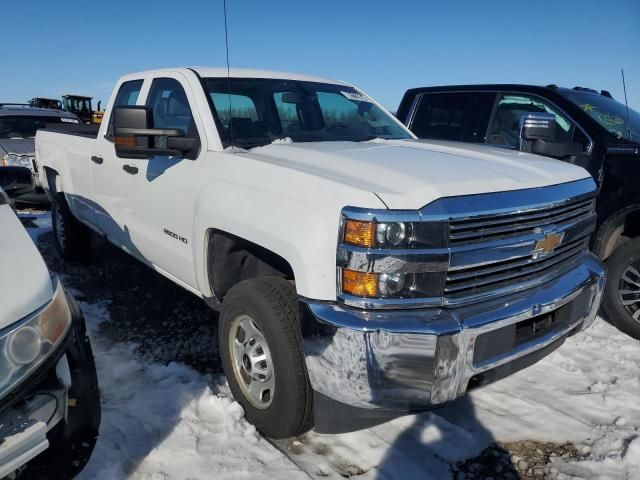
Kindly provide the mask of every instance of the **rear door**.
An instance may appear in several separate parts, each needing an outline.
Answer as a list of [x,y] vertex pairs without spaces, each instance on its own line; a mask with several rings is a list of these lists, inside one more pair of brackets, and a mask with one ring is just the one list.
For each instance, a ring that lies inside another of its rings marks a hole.
[[91,177],[95,210],[95,225],[101,231],[114,243],[119,246],[126,246],[129,238],[128,229],[125,218],[127,211],[133,207],[122,193],[124,189],[133,188],[122,170],[123,160],[116,157],[113,141],[113,111],[116,106],[129,106],[136,105],[144,84],[144,79],[140,78],[124,81],[118,87],[116,96],[105,117],[106,122],[102,124],[94,148],[91,158]]
[[418,138],[425,139],[442,140],[481,143],[485,142],[488,123],[490,119],[496,93],[488,92],[426,92],[417,95],[409,122],[409,128]]

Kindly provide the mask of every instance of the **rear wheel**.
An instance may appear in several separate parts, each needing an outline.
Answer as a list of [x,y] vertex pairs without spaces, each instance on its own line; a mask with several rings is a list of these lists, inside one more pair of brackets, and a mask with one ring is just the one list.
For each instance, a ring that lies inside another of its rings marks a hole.
[[603,306],[610,320],[621,330],[633,337],[640,340],[640,238],[636,238],[625,243],[613,253],[607,261],[607,284],[604,296]]
[[75,218],[71,212],[67,203],[66,199],[62,193],[57,193],[51,206],[52,225],[53,229],[55,246],[60,255],[66,260],[84,260],[88,258],[90,251],[92,233],[90,229]]
[[302,352],[297,298],[294,286],[287,280],[275,277],[263,277],[244,281],[233,287],[225,297],[220,318],[220,347],[222,363],[230,388],[236,400],[243,406],[247,420],[268,437],[283,438],[300,435],[313,427],[312,408],[312,394]]

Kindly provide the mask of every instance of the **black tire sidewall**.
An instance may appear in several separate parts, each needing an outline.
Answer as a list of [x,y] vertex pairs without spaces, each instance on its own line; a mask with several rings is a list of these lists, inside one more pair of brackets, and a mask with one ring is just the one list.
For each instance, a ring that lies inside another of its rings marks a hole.
[[[281,328],[281,320],[276,317],[280,314],[273,304],[251,285],[254,280],[248,280],[234,287],[226,296],[221,314],[220,335],[220,347],[221,359],[228,383],[234,397],[244,407],[246,419],[256,427],[259,431],[272,438],[283,438],[306,431],[304,418],[309,406],[304,403],[310,400],[299,393],[309,387],[303,356],[299,346],[299,331],[286,331]],[[243,313],[250,316],[264,335],[270,350],[275,377],[274,395],[271,403],[267,409],[257,409],[245,397],[235,378],[229,346],[229,335],[232,320]],[[297,335],[295,342],[298,347],[293,349],[293,336]],[[275,281],[285,281],[275,277]]]
[[[75,218],[70,210],[63,193],[57,193],[52,203],[51,210],[52,227],[54,235],[54,244],[61,257],[71,261],[88,259],[89,254],[92,234],[91,230]],[[64,246],[59,241],[58,223],[56,220],[56,216],[62,220],[62,228],[65,239]]]
[[59,239],[59,223],[56,219],[57,217],[61,217],[64,232],[62,232],[65,236],[66,239],[68,239],[67,224],[67,220],[60,205],[60,200],[57,195],[51,205],[52,227],[54,235],[54,240],[56,248],[61,256],[65,257],[67,253],[65,248],[67,243],[66,241],[64,246],[60,244]]
[[636,339],[640,341],[640,322],[636,321],[622,304],[619,297],[619,291],[621,278],[628,266],[640,262],[640,238],[636,238],[628,241],[616,250],[606,263],[607,267],[607,282],[604,295],[603,303],[603,307],[610,321],[616,325],[619,329]]

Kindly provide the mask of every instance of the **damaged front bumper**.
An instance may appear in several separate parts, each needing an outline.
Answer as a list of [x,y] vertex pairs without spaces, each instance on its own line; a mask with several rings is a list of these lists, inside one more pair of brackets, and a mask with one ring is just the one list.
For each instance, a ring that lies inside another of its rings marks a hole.
[[318,412],[319,406],[329,400],[350,408],[384,411],[399,414],[433,408],[460,396],[473,387],[494,381],[529,365],[550,352],[562,343],[566,337],[589,326],[596,317],[605,283],[604,270],[598,259],[587,253],[583,260],[555,279],[539,287],[515,293],[492,300],[456,308],[435,308],[386,311],[353,309],[338,304],[300,299],[302,336],[307,369],[316,400],[316,423],[321,431],[328,411]]

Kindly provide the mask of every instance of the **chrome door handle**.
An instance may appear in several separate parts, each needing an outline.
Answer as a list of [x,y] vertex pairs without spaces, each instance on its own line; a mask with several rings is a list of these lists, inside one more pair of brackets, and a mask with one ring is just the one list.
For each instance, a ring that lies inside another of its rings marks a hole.
[[91,156],[91,161],[97,164],[102,164],[104,160],[101,156]]
[[138,172],[138,167],[130,165],[123,165],[123,167],[122,167],[124,171],[130,174],[137,174]]

